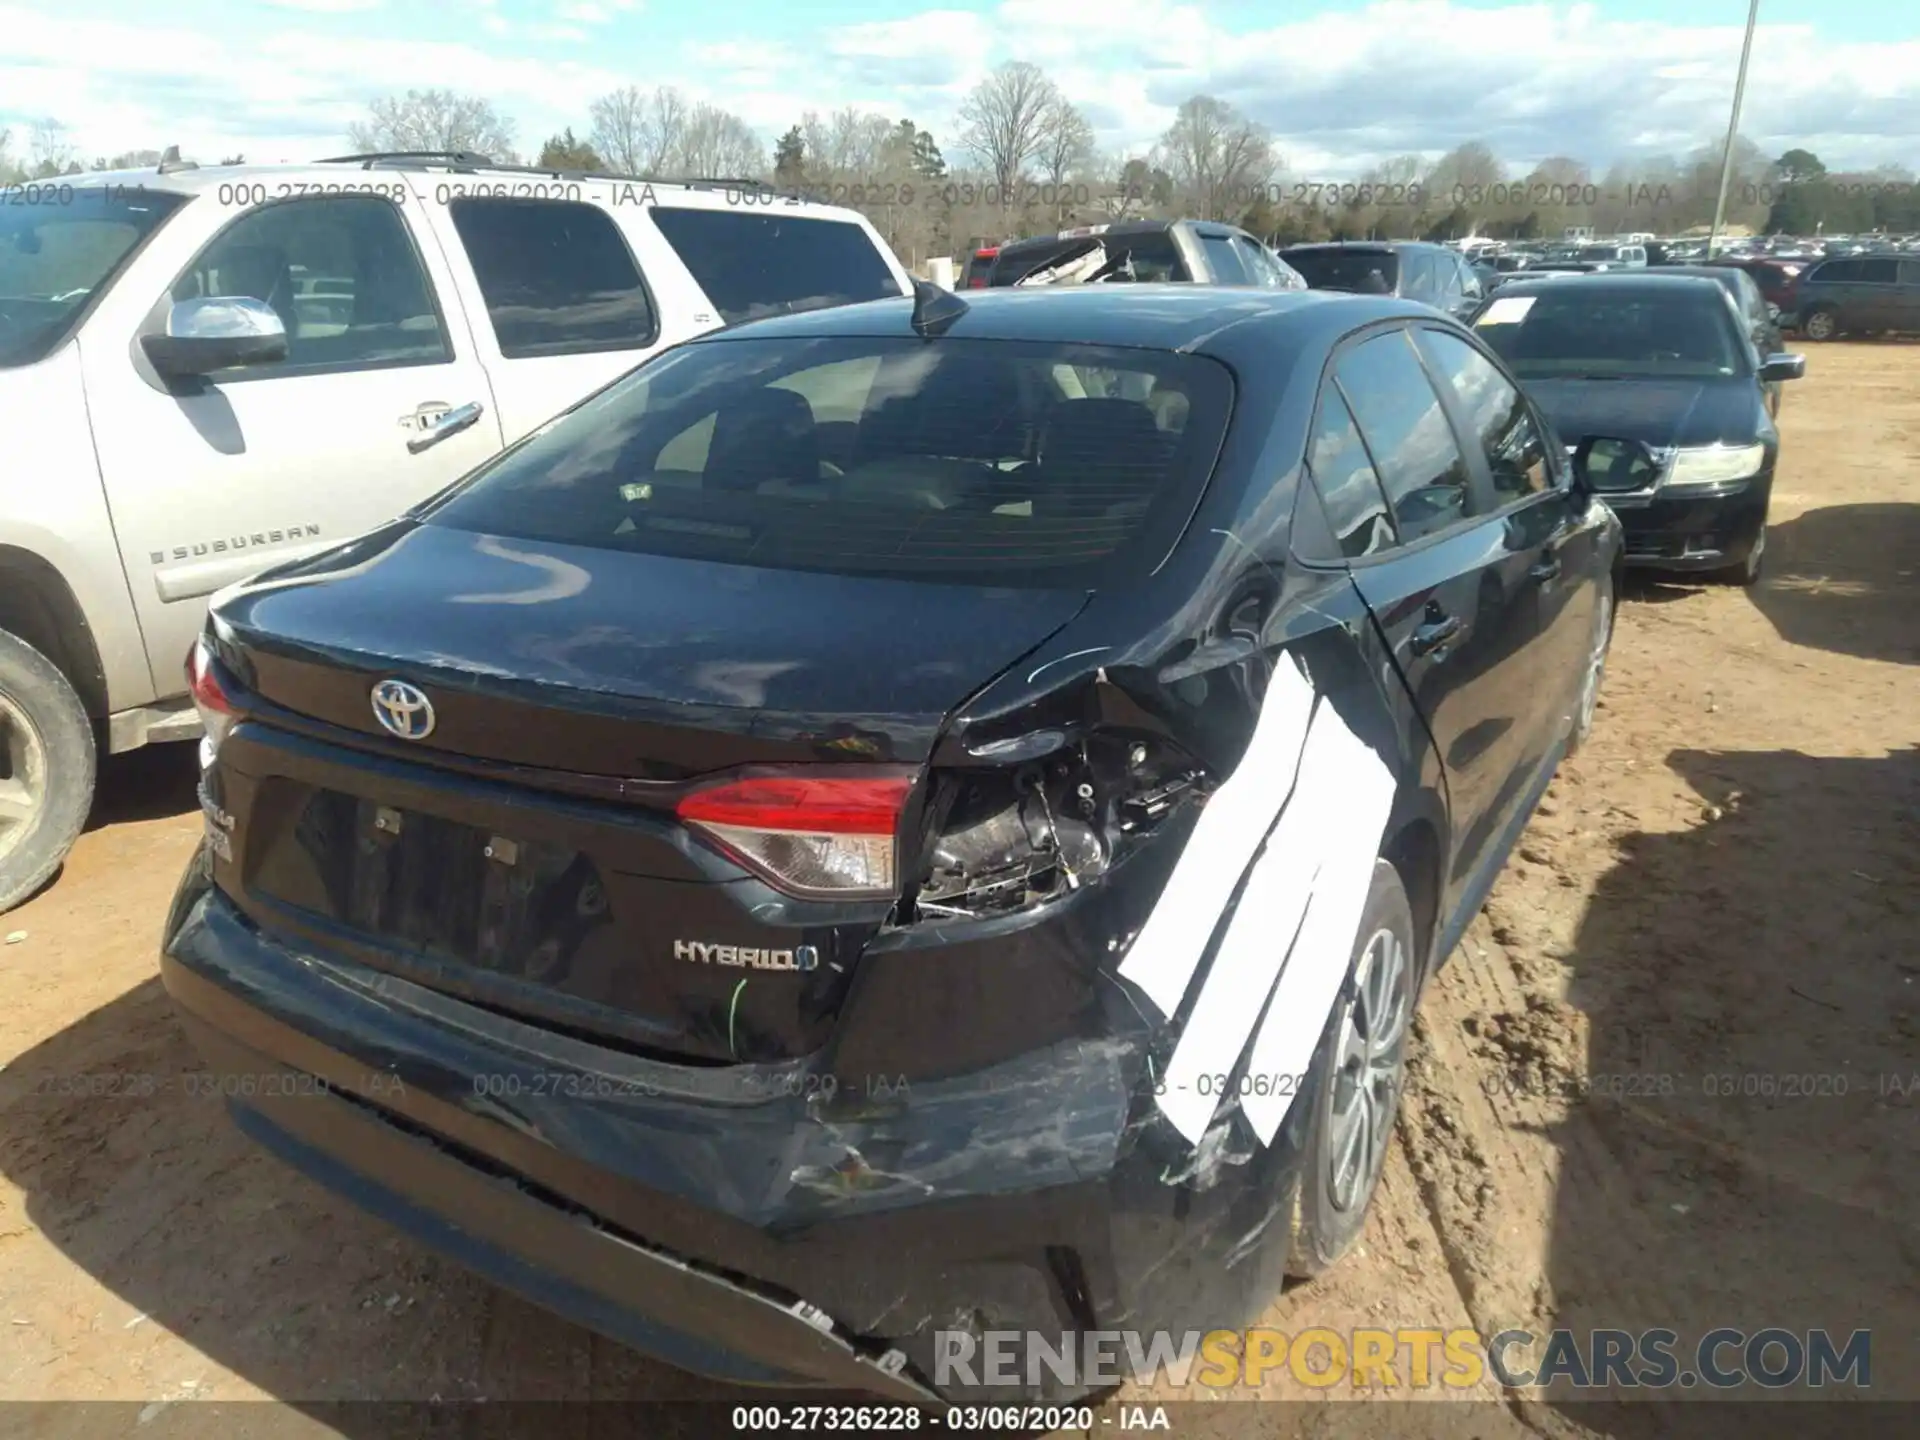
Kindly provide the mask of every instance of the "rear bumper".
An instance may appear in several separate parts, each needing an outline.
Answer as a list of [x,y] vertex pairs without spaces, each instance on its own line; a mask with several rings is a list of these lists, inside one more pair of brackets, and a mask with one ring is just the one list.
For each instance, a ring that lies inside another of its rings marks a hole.
[[1279,1290],[1299,1149],[1291,1124],[1271,1146],[1236,1155],[1228,1144],[1203,1168],[1141,1097],[1142,1042],[1108,1037],[1051,1047],[955,1080],[913,1085],[910,1099],[874,1088],[825,1106],[819,1093],[760,1094],[723,1103],[673,1088],[672,1068],[535,1029],[350,964],[293,951],[256,929],[195,867],[181,888],[163,946],[162,977],[242,1130],[302,1172],[513,1292],[683,1369],[738,1383],[869,1391],[904,1401],[1079,1398],[1043,1367],[1015,1387],[957,1386],[938,1362],[938,1333],[1019,1330],[1048,1336],[1099,1328],[1210,1328],[1242,1324]]

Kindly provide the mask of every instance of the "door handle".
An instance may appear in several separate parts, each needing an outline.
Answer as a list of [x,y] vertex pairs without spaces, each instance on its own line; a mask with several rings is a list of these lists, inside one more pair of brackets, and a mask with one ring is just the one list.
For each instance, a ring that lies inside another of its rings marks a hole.
[[1411,652],[1417,656],[1424,656],[1442,651],[1463,630],[1463,623],[1457,615],[1445,615],[1420,625],[1413,633],[1410,643]]
[[400,417],[400,424],[421,431],[406,442],[409,453],[417,454],[447,438],[471,427],[482,417],[484,406],[477,401],[450,408],[433,403],[424,404],[412,414]]
[[1559,577],[1562,572],[1562,562],[1557,554],[1546,554],[1527,571],[1530,579],[1542,583],[1551,581]]

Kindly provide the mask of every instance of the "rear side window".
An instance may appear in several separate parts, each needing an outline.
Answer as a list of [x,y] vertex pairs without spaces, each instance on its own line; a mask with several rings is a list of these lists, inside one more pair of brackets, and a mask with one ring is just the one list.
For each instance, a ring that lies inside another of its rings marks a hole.
[[1862,267],[1861,279],[1864,283],[1894,285],[1898,280],[1898,261],[1890,258],[1874,258],[1859,262]]
[[527,358],[647,347],[658,335],[652,302],[631,253],[612,218],[595,206],[567,201],[492,197],[455,199],[449,206],[452,221],[469,256],[503,358]]
[[1338,556],[1303,555],[1305,559],[1360,558],[1391,547],[1395,539],[1382,488],[1351,412],[1335,387],[1328,386],[1322,397],[1308,449],[1307,462],[1313,485],[1319,494],[1338,550]]
[[1857,260],[1844,259],[1825,262],[1816,268],[1807,278],[1817,283],[1853,283],[1862,278],[1863,263]]
[[867,231],[848,222],[733,210],[657,207],[650,212],[656,225],[728,325],[768,316],[897,296],[903,293]]
[[1150,573],[1185,528],[1218,453],[1234,395],[1229,371],[1206,357],[1124,348],[946,338],[934,343],[890,337],[747,337],[692,343],[652,360],[498,459],[430,516],[434,523],[500,535],[746,565],[1023,587],[1094,588]]
[[1406,333],[1397,329],[1368,340],[1344,353],[1336,365],[1336,379],[1377,467],[1400,536],[1406,543],[1443,529],[1474,512],[1468,469],[1438,396]]
[[1453,389],[1466,422],[1483,446],[1499,504],[1548,490],[1552,482],[1544,439],[1520,393],[1485,356],[1455,335],[1427,329],[1418,335],[1436,370]]

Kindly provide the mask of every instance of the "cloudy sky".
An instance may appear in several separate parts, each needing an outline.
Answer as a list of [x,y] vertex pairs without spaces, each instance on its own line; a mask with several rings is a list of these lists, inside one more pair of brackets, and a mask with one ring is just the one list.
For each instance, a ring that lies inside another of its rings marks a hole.
[[[1745,0],[1611,0],[1582,4],[1439,0],[1220,0],[1198,5],[1155,0],[1025,0],[920,8],[904,0],[251,0],[0,0],[0,127],[12,127],[16,154],[40,117],[63,121],[83,156],[175,143],[202,160],[241,150],[252,160],[307,159],[335,152],[371,97],[433,85],[486,95],[514,122],[524,150],[569,122],[584,132],[588,100],[622,85],[671,83],[741,114],[770,140],[807,110],[853,105],[911,117],[948,145],[955,104],[988,68],[1010,58],[1040,63],[1086,111],[1106,148],[1144,150],[1182,99],[1200,90],[1228,98],[1271,127],[1294,176],[1338,179],[1392,153],[1440,151],[1477,137],[1516,164],[1563,152],[1601,166],[1632,154],[1685,152],[1725,126],[1746,10]],[[1763,0],[1742,130],[1769,154],[1803,144],[1834,167],[1920,166],[1920,6],[1889,0]]]

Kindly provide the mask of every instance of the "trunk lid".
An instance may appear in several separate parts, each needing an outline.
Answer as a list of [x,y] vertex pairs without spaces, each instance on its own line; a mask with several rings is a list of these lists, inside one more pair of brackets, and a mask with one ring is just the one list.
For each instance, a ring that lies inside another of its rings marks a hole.
[[[697,838],[657,793],[694,777],[746,766],[804,767],[810,776],[922,763],[950,711],[1078,614],[1085,594],[772,570],[499,537],[404,521],[330,553],[283,567],[220,597],[214,611],[219,656],[251,716],[222,741],[208,799],[229,829],[215,879],[257,924],[321,952],[333,951],[507,1013],[667,1058],[705,1064],[792,1059],[824,1044],[859,955],[891,904],[787,897]],[[375,715],[373,689],[398,679],[431,702],[434,724],[416,739],[391,732]]]

